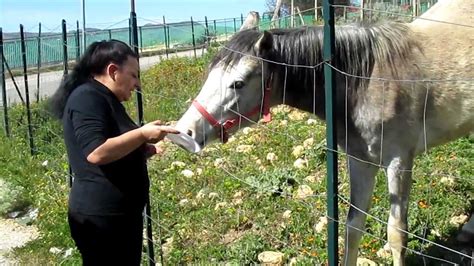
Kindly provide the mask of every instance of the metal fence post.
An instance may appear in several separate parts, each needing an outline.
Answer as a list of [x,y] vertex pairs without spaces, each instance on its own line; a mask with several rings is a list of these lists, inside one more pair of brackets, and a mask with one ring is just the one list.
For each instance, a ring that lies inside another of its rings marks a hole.
[[210,44],[210,35],[208,23],[208,19],[206,15],[205,17],[205,23],[206,31],[205,29],[206,39],[206,44],[209,48]]
[[328,226],[328,261],[330,266],[338,265],[338,185],[337,132],[336,124],[334,120],[335,116],[336,102],[336,88],[334,71],[329,64],[335,65],[334,50],[335,52],[335,28],[333,0],[323,0],[324,33],[323,46],[324,47],[323,56],[326,63],[324,66],[325,84],[325,93],[326,121],[327,125],[326,129],[327,149],[327,214],[329,219]]
[[4,63],[3,48],[3,32],[1,26],[0,28],[0,67],[1,77],[0,75],[1,80],[0,82],[2,90],[2,102],[4,114],[4,123],[5,133],[7,137],[10,137],[9,121],[8,116],[7,96],[6,94],[5,73]]
[[139,33],[140,43],[140,52],[143,52],[143,36],[142,27],[138,27],[139,31],[140,35]]
[[64,75],[67,75],[68,73],[68,56],[67,37],[66,22],[63,18],[62,23],[62,36],[63,54],[63,71]]
[[29,92],[28,84],[27,67],[26,52],[26,48],[24,32],[24,28],[22,24],[20,24],[21,47],[21,51],[23,64],[23,68],[24,78],[25,88],[26,110],[27,114],[28,132],[28,138],[30,147],[30,151],[31,155],[35,155],[35,150],[33,138],[32,122],[31,115],[30,103]]
[[169,58],[168,51],[168,45],[167,28],[166,23],[165,16],[163,16],[163,25],[164,35],[165,49],[166,57]]
[[[149,265],[155,265],[154,249],[153,242],[153,235],[152,230],[151,215],[150,200],[149,195],[146,195],[145,217],[147,234],[148,260]],[[138,44],[138,38],[137,17],[135,11],[135,1],[131,0],[130,24],[131,34],[132,48],[138,56],[139,53]],[[144,125],[143,112],[143,103],[141,89],[138,87],[136,91],[137,105],[138,121],[139,125]],[[149,172],[146,172],[147,177]]]
[[217,33],[216,20],[213,20],[213,25],[214,31],[215,41],[217,44]]
[[194,25],[192,15],[191,17],[191,22],[192,38],[192,42],[194,55],[195,59],[197,57],[196,53],[196,49],[195,36]]
[[75,35],[76,39],[76,62],[78,62],[80,58],[80,44],[79,27],[79,21],[76,21],[76,37]]
[[236,18],[233,18],[234,32],[235,34],[237,32],[236,23]]
[[41,56],[41,23],[39,23],[39,28],[37,42],[38,40],[37,53],[37,82],[36,101],[38,104],[40,97],[40,82]]

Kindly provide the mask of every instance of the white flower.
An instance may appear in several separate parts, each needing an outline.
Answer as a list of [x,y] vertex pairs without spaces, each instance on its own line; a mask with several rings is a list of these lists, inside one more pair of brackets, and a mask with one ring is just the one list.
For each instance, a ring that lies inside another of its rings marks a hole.
[[196,170],[196,174],[199,175],[201,175],[203,171],[203,169],[201,168],[197,168]]
[[455,179],[451,177],[442,177],[440,181],[440,183],[447,185],[448,187],[452,187],[455,183]]
[[243,134],[245,134],[245,135],[249,134],[255,130],[256,129],[254,129],[250,127],[246,127],[242,129]]
[[274,106],[271,110],[271,113],[275,114],[284,113],[282,114],[289,113],[291,109],[290,108],[289,106],[285,105],[280,105],[275,107]]
[[259,159],[258,159],[254,162],[258,165],[262,165],[262,161]]
[[70,248],[66,250],[63,256],[63,258],[66,258],[72,255],[73,251],[73,248]]
[[341,246],[343,246],[345,242],[345,239],[343,237],[339,236],[338,239],[338,244]]
[[275,153],[271,152],[272,153],[268,153],[266,157],[267,160],[271,162],[278,160],[278,157]]
[[43,167],[47,167],[49,162],[48,160],[45,160],[42,164]]
[[305,185],[301,185],[297,190],[294,196],[295,199],[299,199],[301,200],[309,197],[313,195],[313,191],[312,190],[309,186]]
[[376,253],[377,256],[381,258],[386,259],[390,258],[392,254],[391,251],[391,249],[389,243],[386,243],[383,248],[379,249]]
[[292,211],[291,210],[287,210],[283,213],[282,218],[285,219],[290,219],[291,217],[291,213]]
[[231,136],[228,140],[227,142],[230,143],[234,142],[238,139],[234,136]]
[[214,192],[212,192],[208,194],[208,198],[211,199],[217,198],[218,197],[218,193]]
[[318,224],[316,224],[315,229],[317,233],[321,233],[325,228],[328,223],[328,221],[327,217],[323,216],[324,217],[320,217]]
[[243,203],[243,199],[241,198],[234,198],[232,201],[233,205],[241,205]]
[[454,225],[455,226],[459,226],[465,223],[466,223],[469,218],[467,215],[463,214],[460,214],[462,215],[452,217],[450,220],[450,224]]
[[296,158],[300,157],[304,152],[304,147],[302,145],[298,145],[298,146],[293,147],[292,155]]
[[237,152],[242,153],[248,153],[252,151],[254,147],[253,145],[239,145],[236,150]]
[[201,200],[205,198],[206,194],[205,189],[202,189],[197,193],[196,198],[196,199]]
[[215,158],[214,165],[216,167],[222,167],[224,164],[224,159],[222,158],[217,158],[216,160]]
[[312,125],[317,124],[317,120],[313,119],[311,119],[311,118],[307,120],[306,124],[308,125]]
[[181,200],[180,200],[179,204],[180,206],[184,206],[188,204],[189,202],[189,200],[187,199],[183,199]]
[[298,265],[298,261],[296,257],[294,257],[290,259],[289,262],[289,266],[293,266]]
[[186,166],[187,165],[183,162],[179,161],[176,161],[171,163],[171,167],[174,169],[175,168],[182,168]]
[[308,161],[306,159],[302,159],[301,158],[297,159],[294,163],[293,166],[298,169],[303,169],[307,167],[308,167]]
[[304,178],[304,180],[305,182],[310,183],[315,183],[316,181],[316,176],[311,175]]
[[186,170],[182,170],[181,173],[182,175],[189,178],[194,176],[194,175],[193,171],[192,171],[188,169],[184,169]]
[[435,236],[437,237],[441,237],[441,233],[436,229],[431,229],[431,233]]
[[282,265],[284,260],[284,253],[272,251],[264,251],[257,256],[258,260],[260,261],[262,265]]
[[280,126],[284,126],[282,127],[287,126],[288,122],[287,120],[281,120],[280,122]]
[[303,142],[303,146],[304,148],[308,148],[312,147],[314,143],[314,139],[313,138],[309,138],[307,139]]
[[214,210],[218,210],[227,206],[227,202],[219,202],[221,203],[217,203],[214,209]]
[[305,112],[294,110],[296,111],[292,111],[288,116],[290,120],[296,121],[300,121],[306,119],[307,115]]
[[54,254],[58,254],[62,252],[62,249],[55,247],[51,247],[49,250],[50,253]]
[[233,196],[233,198],[242,198],[243,196],[243,192],[241,191],[237,191]]

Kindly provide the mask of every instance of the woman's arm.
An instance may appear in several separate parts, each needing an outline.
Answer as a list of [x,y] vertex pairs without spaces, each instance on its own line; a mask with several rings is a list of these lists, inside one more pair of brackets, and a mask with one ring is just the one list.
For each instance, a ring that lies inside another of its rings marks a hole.
[[107,139],[106,141],[95,149],[87,156],[87,160],[92,164],[101,165],[115,161],[125,156],[140,146],[144,143],[149,142],[155,143],[163,139],[165,135],[170,133],[173,134],[179,133],[178,131],[168,126],[163,126],[160,121],[154,121],[136,129],[127,132],[117,137]]

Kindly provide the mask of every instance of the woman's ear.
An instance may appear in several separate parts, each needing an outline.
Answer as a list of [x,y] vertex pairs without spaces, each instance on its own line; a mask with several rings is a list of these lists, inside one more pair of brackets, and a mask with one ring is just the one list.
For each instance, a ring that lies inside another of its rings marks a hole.
[[116,80],[116,76],[118,69],[119,69],[117,65],[113,63],[109,63],[106,70],[107,71],[107,75],[114,81]]

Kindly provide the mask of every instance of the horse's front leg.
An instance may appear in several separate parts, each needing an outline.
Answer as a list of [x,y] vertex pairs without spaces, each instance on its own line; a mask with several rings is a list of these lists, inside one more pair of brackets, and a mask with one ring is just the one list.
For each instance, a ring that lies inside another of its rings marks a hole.
[[408,227],[407,224],[408,200],[412,182],[412,170],[413,158],[409,156],[400,157],[392,157],[387,160],[388,164],[387,171],[386,169],[388,180],[388,188],[390,195],[390,211],[387,230],[388,239],[392,252],[394,265],[406,265],[404,260],[405,256],[407,243],[407,234],[401,230],[406,231]]
[[360,241],[365,227],[366,215],[370,207],[371,198],[373,193],[375,181],[375,175],[378,169],[378,168],[372,165],[364,163],[349,157],[350,192],[350,200],[351,206],[348,213],[345,240],[345,250],[344,265],[356,265],[357,260],[359,243]]

